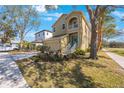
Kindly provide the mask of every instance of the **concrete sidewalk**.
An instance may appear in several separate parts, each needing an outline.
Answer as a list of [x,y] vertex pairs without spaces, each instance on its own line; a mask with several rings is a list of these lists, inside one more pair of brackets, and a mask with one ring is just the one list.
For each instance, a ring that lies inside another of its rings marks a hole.
[[22,74],[17,65],[15,61],[14,60],[22,59],[28,57],[35,55],[33,54],[32,54],[28,55],[30,54],[24,55],[10,55],[10,54],[6,52],[2,52],[1,54],[0,52],[0,88],[25,88],[29,87],[24,78],[22,75]]
[[103,49],[104,52],[111,58],[116,62],[123,68],[124,68],[124,57],[116,54],[108,51],[108,50]]

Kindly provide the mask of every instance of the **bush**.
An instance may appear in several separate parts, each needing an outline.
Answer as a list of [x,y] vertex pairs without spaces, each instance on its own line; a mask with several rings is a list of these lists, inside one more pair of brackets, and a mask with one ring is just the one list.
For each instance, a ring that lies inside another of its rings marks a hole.
[[35,61],[33,62],[37,62],[41,61],[41,59],[39,55],[37,56],[35,56],[31,57],[31,60]]
[[85,51],[84,51],[80,49],[75,49],[77,50],[73,53],[76,55],[85,55]]
[[36,56],[32,57],[33,61],[38,62],[42,61],[47,62],[51,61],[52,62],[60,62],[61,61],[62,62],[63,60],[63,56],[60,54],[56,52],[57,53],[49,52],[47,53],[40,53]]
[[41,45],[37,46],[36,50],[41,51],[41,53],[49,52],[50,48],[51,47],[46,46],[42,46]]
[[88,49],[85,51],[90,52],[90,48],[86,48]]

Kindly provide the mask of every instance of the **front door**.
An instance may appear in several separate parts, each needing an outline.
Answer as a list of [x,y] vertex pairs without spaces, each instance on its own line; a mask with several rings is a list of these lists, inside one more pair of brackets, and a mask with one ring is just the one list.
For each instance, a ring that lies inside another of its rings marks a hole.
[[78,34],[76,33],[72,33],[74,34],[70,34],[69,37],[69,42],[71,45],[72,46],[76,43],[78,43]]

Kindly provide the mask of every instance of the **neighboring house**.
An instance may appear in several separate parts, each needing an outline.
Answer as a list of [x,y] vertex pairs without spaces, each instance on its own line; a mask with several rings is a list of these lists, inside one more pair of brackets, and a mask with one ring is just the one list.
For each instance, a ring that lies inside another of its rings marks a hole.
[[40,31],[36,33],[35,34],[35,41],[33,43],[37,45],[35,46],[42,45],[43,45],[43,41],[48,39],[52,37],[53,35],[53,33],[51,31],[47,30],[43,30],[41,31]]
[[89,25],[88,24],[83,13],[80,11],[74,11],[69,14],[63,14],[55,23],[52,27],[53,27],[53,38],[48,39],[43,42],[44,44],[45,45],[50,47],[51,51],[56,51],[60,50],[63,54],[66,54],[74,52],[76,48],[81,48],[79,49],[86,50],[88,48],[89,48],[91,34]]
[[12,49],[19,49],[19,42],[17,41],[12,41],[10,45],[11,45]]
[[0,51],[8,51],[16,49],[19,49],[19,43],[15,41],[11,41],[11,43],[7,43],[3,44],[1,41],[1,38],[0,41]]

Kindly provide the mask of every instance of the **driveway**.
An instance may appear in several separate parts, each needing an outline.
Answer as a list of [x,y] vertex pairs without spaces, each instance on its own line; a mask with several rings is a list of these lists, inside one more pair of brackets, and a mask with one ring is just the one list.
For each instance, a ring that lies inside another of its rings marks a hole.
[[17,55],[10,55],[9,53],[5,52],[1,52],[0,55],[0,88],[25,88],[29,87],[21,73],[21,72],[18,67],[15,61],[14,60],[22,59],[25,58],[35,55],[36,53],[19,54]]
[[114,53],[108,51],[104,49],[102,50],[111,58],[116,62],[123,68],[124,68],[124,57]]

